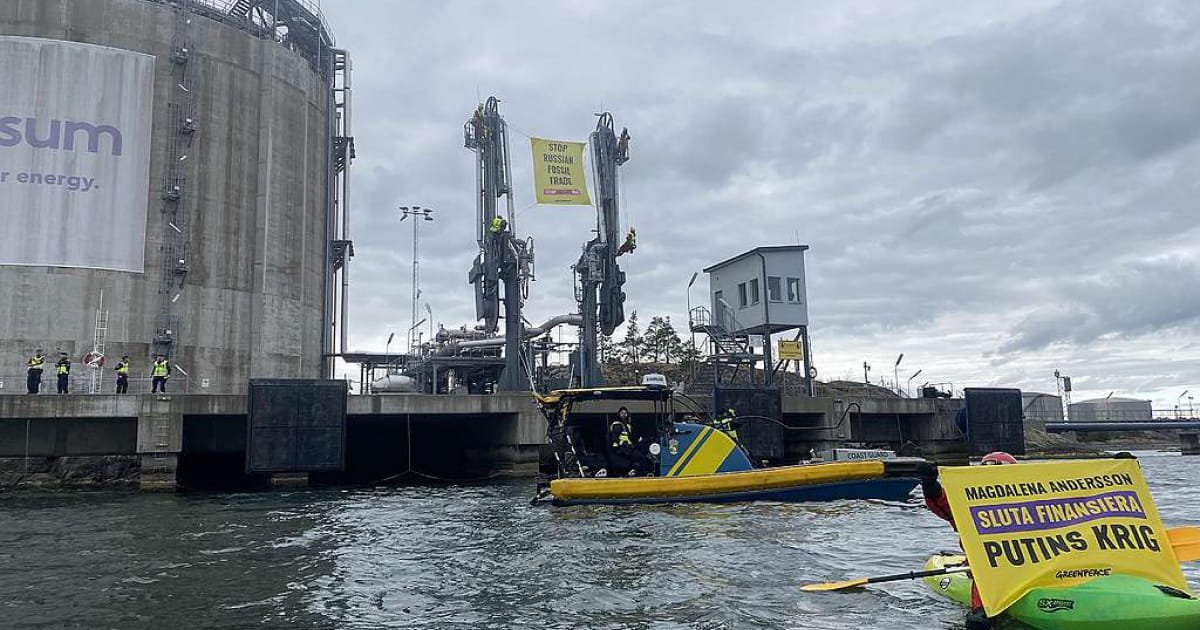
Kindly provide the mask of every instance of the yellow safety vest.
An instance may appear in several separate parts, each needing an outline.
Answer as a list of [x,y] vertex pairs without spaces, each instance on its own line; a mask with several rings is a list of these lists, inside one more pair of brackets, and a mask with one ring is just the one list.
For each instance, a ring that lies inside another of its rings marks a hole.
[[737,432],[732,423],[734,418],[736,417],[736,412],[731,409],[726,411],[728,412],[717,420],[718,428],[720,429],[730,437],[736,441],[739,438]]
[[56,366],[58,375],[62,375],[69,374],[70,366],[70,362],[64,363],[57,363]]
[[627,424],[618,420],[612,424],[621,424],[621,429],[616,440],[611,444],[615,447],[626,445],[632,445],[632,441],[630,437],[630,430]]
[[168,375],[168,365],[166,361],[155,361],[153,369],[153,376],[158,377],[164,377]]
[[129,367],[127,363],[123,362],[119,362],[115,369],[115,370],[119,376],[127,376],[129,372]]
[[45,361],[44,357],[39,357],[35,356],[30,358],[27,362],[29,368],[38,370],[42,370],[44,365]]
[[504,230],[506,222],[503,218],[499,217],[494,217],[491,223],[490,230],[493,233],[499,233]]

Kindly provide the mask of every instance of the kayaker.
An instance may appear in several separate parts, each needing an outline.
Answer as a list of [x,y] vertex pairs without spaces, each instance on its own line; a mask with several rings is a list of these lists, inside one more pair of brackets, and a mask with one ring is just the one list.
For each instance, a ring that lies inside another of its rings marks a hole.
[[[948,522],[957,532],[957,526],[954,519],[949,502],[938,479],[937,465],[929,462],[923,462],[915,469],[920,478],[926,506],[937,516]],[[966,630],[990,630],[992,624],[983,607],[982,601],[976,585],[972,581],[971,600],[971,609],[966,617],[965,624]],[[997,451],[985,455],[980,462],[983,466],[1016,464],[1017,460],[1009,453]]]

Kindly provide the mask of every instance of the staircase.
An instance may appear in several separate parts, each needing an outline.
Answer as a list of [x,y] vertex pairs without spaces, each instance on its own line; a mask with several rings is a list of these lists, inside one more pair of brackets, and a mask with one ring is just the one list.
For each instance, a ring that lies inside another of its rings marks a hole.
[[756,358],[749,344],[748,336],[732,314],[727,311],[715,317],[705,306],[692,308],[689,314],[690,331],[706,334],[709,344],[709,355],[689,387],[689,391],[699,394],[710,394],[714,385],[725,382],[724,375],[729,372],[729,379],[736,378],[741,366],[748,366],[752,369]]
[[730,365],[752,364],[756,359],[748,343],[748,337],[731,313],[725,313],[723,317],[714,318],[706,306],[692,308],[689,319],[691,332],[703,333],[708,337],[712,351],[708,361]]
[[251,0],[237,0],[229,10],[229,14],[232,15],[242,17],[248,17],[250,11],[252,7],[252,3]]

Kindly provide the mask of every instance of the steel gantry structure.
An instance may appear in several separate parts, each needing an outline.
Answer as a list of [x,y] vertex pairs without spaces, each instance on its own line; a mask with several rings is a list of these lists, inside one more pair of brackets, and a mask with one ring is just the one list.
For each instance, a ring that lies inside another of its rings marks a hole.
[[599,120],[589,139],[594,177],[596,182],[597,236],[587,243],[574,269],[579,281],[576,296],[582,318],[576,371],[582,388],[603,385],[603,379],[598,358],[598,334],[611,335],[624,320],[625,295],[623,288],[626,276],[618,265],[617,257],[623,253],[620,229],[619,169],[628,159],[629,134],[624,128],[620,137],[615,134],[613,116],[607,112],[599,115]]
[[[530,387],[528,362],[524,356],[524,327],[521,312],[524,301],[528,295],[528,284],[533,278],[533,239],[520,240],[517,236],[511,184],[511,169],[507,124],[498,111],[499,99],[490,97],[478,106],[464,127],[465,147],[474,151],[476,158],[477,241],[479,250],[467,279],[475,288],[477,319],[483,321],[484,332],[491,334],[498,330],[501,302],[504,307],[504,354],[505,366],[497,385],[499,391],[525,390]],[[501,197],[506,204],[498,208]]]

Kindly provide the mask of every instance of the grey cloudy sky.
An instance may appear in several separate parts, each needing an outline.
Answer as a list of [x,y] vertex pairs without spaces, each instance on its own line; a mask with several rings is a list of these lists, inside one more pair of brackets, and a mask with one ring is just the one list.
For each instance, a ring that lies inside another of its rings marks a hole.
[[890,380],[894,358],[904,352],[901,379],[922,368],[920,380],[951,381],[956,387],[998,385],[1053,392],[1055,368],[1075,377],[1077,399],[1108,394],[1146,396],[1169,408],[1186,388],[1200,396],[1200,211],[1200,5],[1194,2],[1054,1],[947,3],[942,1],[870,2],[404,2],[385,0],[324,0],[324,11],[355,64],[354,260],[351,347],[382,351],[388,332],[408,329],[411,230],[398,222],[397,205],[435,207],[438,220],[422,225],[422,288],[437,321],[450,326],[473,322],[473,301],[465,276],[475,252],[472,154],[462,147],[462,126],[481,96],[496,95],[511,129],[519,231],[536,240],[537,278],[528,307],[530,321],[574,310],[570,269],[595,222],[593,210],[534,206],[527,135],[584,141],[602,107],[633,134],[632,160],[622,168],[627,221],[639,230],[639,250],[624,260],[629,309],[686,323],[685,285],[692,271],[758,245],[808,243],[809,302],[815,362],[824,377],[861,377],[864,359]]

